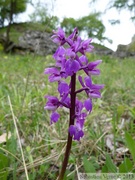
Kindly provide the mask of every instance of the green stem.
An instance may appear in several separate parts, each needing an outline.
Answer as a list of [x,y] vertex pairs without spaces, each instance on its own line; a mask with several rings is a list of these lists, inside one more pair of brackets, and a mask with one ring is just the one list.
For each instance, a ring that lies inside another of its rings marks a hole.
[[[70,126],[70,125],[74,125],[75,111],[76,95],[75,91],[76,85],[76,74],[73,74],[71,77],[71,104],[70,111],[70,115],[69,128]],[[69,157],[72,144],[72,135],[71,137],[68,131],[68,137],[66,149],[63,162],[61,172],[60,172],[58,180],[63,180],[65,172],[66,172],[66,169],[68,162]]]

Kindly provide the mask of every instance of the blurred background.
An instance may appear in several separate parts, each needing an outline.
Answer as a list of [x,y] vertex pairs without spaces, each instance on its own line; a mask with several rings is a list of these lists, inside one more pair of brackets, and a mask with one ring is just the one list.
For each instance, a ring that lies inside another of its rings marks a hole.
[[[4,49],[8,49],[9,39],[16,43],[17,43],[19,38],[27,29],[45,31],[51,33],[53,29],[57,29],[59,27],[63,28],[67,34],[70,34],[74,27],[78,27],[79,30],[82,37],[85,39],[89,37],[92,38],[94,43],[100,44],[116,52],[119,44],[123,45],[127,45],[134,41],[135,29],[135,4],[134,0],[100,0],[86,0],[82,1],[72,0],[45,0],[0,0],[0,34],[1,38],[0,43],[4,45]],[[3,39],[3,32],[7,40]],[[16,31],[16,26],[20,27]],[[13,33],[13,27],[14,29],[14,36]],[[27,27],[24,28],[25,24]]]

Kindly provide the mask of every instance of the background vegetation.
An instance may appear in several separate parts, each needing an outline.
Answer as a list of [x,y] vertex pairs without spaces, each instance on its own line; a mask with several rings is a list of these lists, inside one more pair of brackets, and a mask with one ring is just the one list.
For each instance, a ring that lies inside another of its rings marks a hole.
[[[44,57],[33,54],[18,55],[16,54],[7,54],[2,51],[6,46],[1,43],[0,46],[0,180],[38,180],[55,180],[60,170],[66,143],[68,123],[68,113],[65,109],[61,109],[61,120],[55,125],[50,125],[49,112],[44,110],[45,101],[44,97],[46,94],[57,95],[56,84],[52,84],[48,83],[48,77],[44,75],[44,69],[55,64],[51,55]],[[106,84],[102,92],[102,98],[95,101],[93,111],[86,120],[85,127],[85,135],[81,142],[73,142],[71,153],[65,179],[77,179],[78,172],[93,173],[135,173],[135,98],[134,94],[135,90],[135,58],[118,59],[110,56],[99,56],[96,54],[87,55],[90,62],[100,58],[104,61],[100,66],[101,72],[101,76],[95,78],[94,83]],[[7,27],[1,23],[0,33],[1,37],[7,31],[7,42],[12,41],[18,43],[18,37],[26,30],[38,30],[51,32],[53,28],[56,28],[60,22],[57,17],[50,17],[47,11],[43,14],[44,7],[40,9],[37,8],[31,16],[33,23],[24,23],[13,25],[15,15],[24,11],[28,1],[22,1],[22,6],[12,14],[12,22],[9,14],[11,3],[17,1],[3,0],[0,3],[0,14],[1,22],[8,19],[9,23]],[[65,30],[69,34],[79,21],[79,25],[80,32],[84,32],[94,38],[101,40],[107,39],[104,35],[105,28],[101,22],[99,14],[91,14],[80,19],[66,18],[60,23]],[[122,8],[131,6],[130,10],[134,9],[134,4],[128,4],[128,1],[116,1],[114,7],[120,3]],[[8,3],[9,10],[5,9],[5,13],[4,18],[2,13],[5,6],[4,3]],[[134,52],[134,43],[131,48]],[[84,20],[88,22],[84,26]],[[92,25],[93,29],[89,30]]]

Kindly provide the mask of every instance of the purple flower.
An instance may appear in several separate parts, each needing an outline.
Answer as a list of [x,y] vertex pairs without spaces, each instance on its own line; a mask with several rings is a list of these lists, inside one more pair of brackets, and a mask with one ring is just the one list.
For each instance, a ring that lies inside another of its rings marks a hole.
[[62,96],[69,93],[69,86],[66,82],[62,81],[63,82],[59,82],[58,85],[58,90],[61,96]]
[[84,68],[85,72],[89,75],[99,75],[100,74],[100,70],[96,68],[98,64],[99,65],[102,61],[103,60],[96,60],[95,62],[91,62],[86,66],[88,67]]
[[[44,96],[48,99],[44,108],[52,111],[50,116],[51,124],[57,122],[60,117],[59,113],[56,110],[63,107],[68,108],[70,113],[70,119],[69,132],[73,139],[78,141],[82,138],[84,134],[83,130],[84,122],[87,116],[92,110],[92,98],[100,98],[101,96],[100,90],[104,87],[104,85],[96,84],[92,83],[91,75],[100,75],[100,70],[96,67],[103,61],[99,60],[93,62],[89,62],[85,54],[92,51],[93,47],[91,44],[91,39],[85,40],[83,41],[79,35],[78,37],[78,31],[76,27],[70,36],[66,37],[65,32],[59,27],[58,31],[54,31],[54,35],[52,36],[53,42],[59,45],[59,46],[53,56],[55,63],[55,67],[46,68],[44,73],[49,75],[49,82],[57,82],[58,86],[57,90],[59,94],[59,99],[55,96]],[[77,76],[82,88],[76,91],[76,76],[77,72],[82,70],[88,75],[84,79],[80,76]],[[78,99],[77,94],[85,90],[87,98],[83,100]],[[62,78],[67,79],[68,76],[70,76],[70,80],[69,84]]]
[[75,114],[76,116],[80,116],[83,108],[84,107],[82,102],[76,98],[76,105]]
[[69,35],[67,39],[70,39],[75,40],[75,39],[78,34],[78,29],[76,28],[74,28],[73,32]]
[[76,41],[73,43],[71,47],[73,51],[77,53],[78,52],[80,48],[81,42],[82,41],[80,37],[77,37]]
[[80,69],[80,65],[78,61],[76,60],[75,60],[70,59],[66,61],[65,66],[65,71],[67,75],[71,76],[75,73]]
[[84,78],[84,83],[81,76],[79,76],[78,79],[83,88],[86,92],[88,96],[88,97],[95,98],[101,98],[101,94],[99,90],[103,88],[105,86],[101,84],[102,85],[96,84],[92,84],[92,82],[91,77],[88,76]]
[[91,45],[90,46],[90,41],[91,43],[92,39],[87,39],[89,40],[86,40],[81,43],[81,48],[80,46],[79,52],[85,55],[86,52],[91,52],[94,47]]
[[71,106],[71,100],[69,96],[67,95],[69,94],[64,94],[60,101],[60,105],[61,103],[60,107],[64,107],[63,106],[67,108],[70,108]]
[[59,45],[63,45],[66,41],[65,38],[66,40],[65,36],[65,32],[60,28],[59,27],[58,31],[53,31],[54,35],[52,36],[53,40],[53,42]]
[[51,123],[51,124],[54,123],[56,123],[60,117],[59,113],[55,112],[52,112],[51,117],[50,115]]
[[63,60],[65,63],[66,58],[65,60],[66,51],[64,47],[62,46],[58,47],[58,48],[53,56],[56,61],[56,65],[57,67],[61,67],[62,66],[63,68]]
[[46,68],[44,72],[46,74],[50,74],[49,79],[50,82],[59,81],[61,79],[61,75],[59,70],[57,68],[53,67],[51,68]]
[[91,112],[92,110],[92,100],[90,98],[84,101],[84,107],[85,107],[87,111]]
[[46,109],[54,111],[58,108],[59,104],[59,101],[57,97],[53,96],[51,96],[48,95],[44,97],[48,99],[48,100],[45,107],[43,108]]
[[79,61],[81,65],[82,66],[87,67],[88,61],[87,57],[85,55],[81,55],[83,56],[79,57]]
[[71,136],[73,136],[73,139],[76,140],[80,141],[80,137],[81,139],[84,135],[83,128],[84,123],[84,119],[78,119],[75,124],[76,125],[71,125],[69,128],[70,137]]

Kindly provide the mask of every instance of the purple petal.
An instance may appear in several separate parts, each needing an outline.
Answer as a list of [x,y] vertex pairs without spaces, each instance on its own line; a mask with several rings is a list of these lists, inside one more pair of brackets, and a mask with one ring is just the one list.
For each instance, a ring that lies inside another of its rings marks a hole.
[[88,99],[84,101],[84,106],[86,109],[86,110],[91,112],[92,110],[92,103],[91,99]]
[[54,112],[52,113],[50,119],[51,117],[51,124],[54,123],[56,123],[60,117],[60,115],[56,112]]
[[83,84],[82,76],[78,76],[78,79],[80,83],[82,86],[83,87],[85,87],[84,82]]
[[90,70],[93,69],[103,61],[101,60],[97,60],[93,62],[90,62],[88,65],[88,67]]
[[74,125],[70,125],[69,130],[70,136],[73,136],[76,132],[76,127]]
[[52,111],[56,110],[59,104],[59,101],[57,97],[53,96],[46,96],[44,97],[48,99],[48,100],[45,107],[43,108],[45,109],[52,110]]
[[44,72],[46,74],[52,74],[53,73],[58,74],[59,72],[59,70],[57,68],[53,67],[51,68],[46,68]]
[[81,63],[81,65],[87,65],[88,61],[89,60],[85,57],[87,56],[82,55],[79,59]]
[[77,117],[80,116],[81,112],[83,108],[83,103],[77,99],[76,100],[76,104],[75,113]]
[[77,33],[78,33],[78,29],[76,28],[74,28],[74,31],[70,34],[68,38],[70,39],[74,38]]
[[100,70],[98,69],[95,69],[88,71],[88,74],[91,75],[99,75],[100,74]]
[[69,58],[74,59],[76,55],[75,52],[74,53],[70,47],[68,50],[67,48],[67,53],[66,53],[68,57],[71,57]]
[[57,103],[59,101],[57,97],[56,96],[52,96],[46,95],[45,98],[49,99],[47,100],[53,103]]
[[87,87],[91,88],[92,86],[92,81],[90,77],[88,76],[84,78],[85,83]]
[[61,100],[59,101],[65,104],[69,109],[70,107],[70,105],[71,101],[69,97],[68,98],[68,94],[64,94]]
[[58,74],[53,74],[49,76],[49,81],[51,82],[60,81],[61,80],[61,76]]
[[76,126],[78,130],[82,130],[83,128],[86,115],[86,113],[83,113],[79,116],[81,117],[78,117],[77,121],[76,119]]
[[99,90],[104,88],[104,85],[102,84],[92,84],[92,89]]
[[90,44],[90,43],[92,39],[88,39],[88,40],[83,41],[81,45],[81,48],[78,50],[83,54],[85,54],[85,52],[91,52],[94,47],[91,45]]
[[80,137],[81,139],[84,135],[84,133],[81,129],[80,131],[77,131],[76,134],[75,134],[73,139],[79,141],[80,141]]
[[78,51],[81,43],[81,38],[79,37],[78,36],[77,41],[75,41],[72,47],[76,53]]
[[67,83],[65,82],[60,82],[58,85],[58,90],[61,95],[64,94],[68,93],[69,91],[69,87]]
[[56,104],[55,106],[51,103],[47,103],[49,104],[45,104],[47,105],[43,108],[46,110],[47,109],[48,110],[55,111],[57,108]]
[[58,62],[61,62],[64,57],[65,59],[65,55],[66,51],[64,47],[63,46],[59,46],[54,55],[53,54],[54,59]]
[[91,92],[90,93],[90,97],[95,98],[101,98],[101,93],[99,91],[95,91],[95,90]]
[[73,74],[77,72],[80,68],[80,65],[78,61],[74,60],[67,60],[65,66],[65,70],[67,74],[68,75],[72,76]]
[[75,125],[71,125],[69,128],[70,137],[71,136],[73,136],[73,139],[79,141],[82,136],[83,138],[84,132],[82,130],[78,130],[76,126]]
[[59,46],[59,44],[62,45],[66,42],[65,39],[65,32],[60,28],[59,27],[58,31],[53,31],[54,35],[52,36],[53,42],[57,43]]

